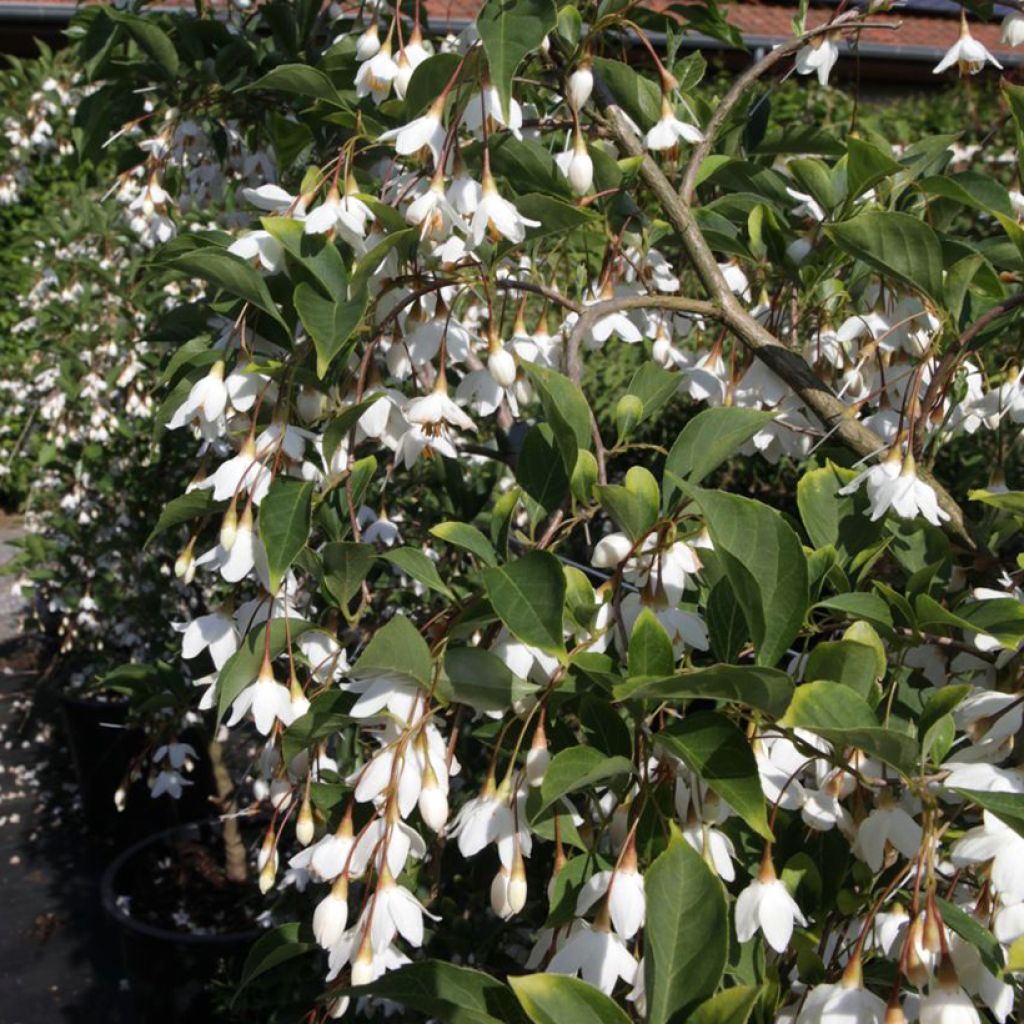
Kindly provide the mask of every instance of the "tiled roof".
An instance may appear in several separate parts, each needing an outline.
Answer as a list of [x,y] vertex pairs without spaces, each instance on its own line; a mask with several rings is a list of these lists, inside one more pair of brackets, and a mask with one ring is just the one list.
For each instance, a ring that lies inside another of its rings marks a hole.
[[[918,8],[873,16],[870,20],[899,26],[895,31],[877,28],[860,33],[860,55],[867,60],[878,58],[902,61],[933,61],[957,40],[959,29],[958,18],[922,11]],[[733,2],[727,8],[729,21],[738,28],[750,47],[761,47],[773,45],[792,37],[791,21],[796,9],[796,3],[760,2]],[[67,17],[75,7],[66,0],[0,0],[0,20],[6,25],[51,22]],[[466,22],[474,19],[484,0],[426,0],[426,6],[433,23]],[[1015,65],[1024,61],[1024,52],[1015,51],[1000,42],[999,22],[972,22],[972,33],[1005,64]],[[835,12],[827,8],[813,7],[808,18],[810,28],[823,23]],[[162,0],[159,6],[191,6],[190,0]],[[661,6],[669,0],[648,0],[650,6]],[[7,28],[0,30],[0,50],[4,49],[2,40]]]

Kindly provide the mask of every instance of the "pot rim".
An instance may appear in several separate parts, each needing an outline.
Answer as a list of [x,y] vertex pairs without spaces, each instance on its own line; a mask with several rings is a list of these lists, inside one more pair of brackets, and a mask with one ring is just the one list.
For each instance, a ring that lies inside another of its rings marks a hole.
[[267,931],[260,927],[239,931],[212,933],[187,933],[165,928],[137,919],[117,905],[116,879],[124,865],[141,851],[163,839],[176,834],[183,835],[198,833],[201,829],[222,826],[220,819],[216,818],[182,825],[175,825],[152,834],[133,844],[119,854],[104,871],[100,885],[101,902],[105,913],[118,926],[141,935],[169,943],[196,946],[224,946],[237,944],[241,941],[255,941]]

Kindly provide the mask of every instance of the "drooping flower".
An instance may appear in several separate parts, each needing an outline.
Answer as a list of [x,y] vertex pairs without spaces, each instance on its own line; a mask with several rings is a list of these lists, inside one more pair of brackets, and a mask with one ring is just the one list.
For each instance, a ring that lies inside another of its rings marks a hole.
[[960,34],[958,39],[934,68],[932,73],[939,74],[956,64],[962,77],[979,73],[987,62],[1000,69],[1002,65],[983,45],[971,35],[965,15],[962,12]]
[[777,877],[770,856],[770,851],[766,850],[758,875],[738,896],[735,908],[735,918],[737,938],[742,943],[751,939],[758,930],[762,931],[769,946],[777,952],[782,953],[787,949],[796,923],[806,926],[808,922],[787,888]]
[[610,930],[607,913],[603,911],[593,925],[585,921],[579,921],[549,964],[547,970],[555,974],[577,975],[607,995],[611,994],[620,978],[628,984],[634,984],[637,973],[637,961],[627,948],[623,938]]
[[874,522],[883,517],[890,508],[899,516],[910,519],[920,515],[937,527],[949,519],[949,513],[938,506],[937,497],[934,489],[918,477],[913,456],[908,453],[901,458],[898,447],[894,447],[885,460],[864,470],[848,484],[841,488],[838,493],[842,495],[854,494],[861,484],[865,484],[872,510],[870,519]]
[[480,245],[489,233],[493,239],[503,238],[517,244],[524,240],[526,227],[539,227],[541,223],[522,216],[514,204],[500,195],[495,182],[489,171],[485,168],[481,186],[481,195],[474,213],[471,225],[471,237],[474,247]]
[[803,75],[816,74],[821,85],[826,87],[831,71],[839,58],[839,48],[831,33],[813,39],[798,51],[795,62],[797,73]]
[[387,131],[378,137],[381,142],[394,141],[396,152],[403,156],[411,156],[426,147],[431,151],[435,167],[439,166],[445,138],[445,131],[441,123],[443,111],[443,98],[439,96],[424,114],[401,127]]
[[650,151],[662,151],[672,149],[681,141],[693,144],[703,141],[703,133],[696,126],[678,119],[667,97],[663,97],[659,121],[646,133],[645,144]]

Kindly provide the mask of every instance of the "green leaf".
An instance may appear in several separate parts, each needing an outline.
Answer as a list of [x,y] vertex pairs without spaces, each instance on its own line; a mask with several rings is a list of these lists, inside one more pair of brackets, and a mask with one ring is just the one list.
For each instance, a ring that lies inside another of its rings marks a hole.
[[850,592],[819,601],[813,607],[822,608],[841,612],[851,619],[864,619],[892,630],[892,619],[889,607],[884,600],[875,593],[857,592]]
[[576,463],[579,449],[589,449],[591,442],[591,410],[579,388],[567,377],[552,370],[530,363],[523,363],[523,369],[533,384],[541,401],[546,418],[552,429],[567,475],[571,476]]
[[736,660],[742,647],[749,641],[750,635],[744,615],[727,578],[722,578],[713,585],[708,595],[705,612],[711,649],[718,661],[729,662]]
[[346,409],[328,425],[325,431],[323,443],[325,461],[330,462],[342,441],[350,432],[364,413],[377,401],[384,397],[382,393],[378,393]]
[[979,952],[986,967],[992,974],[998,976],[1004,967],[1005,959],[1002,947],[993,934],[972,916],[954,904],[940,897],[935,898],[944,923],[964,939]]
[[666,1024],[680,1017],[714,992],[722,976],[727,958],[729,930],[725,894],[721,884],[701,856],[684,839],[675,825],[671,823],[668,847],[655,860],[646,875],[647,917],[644,935],[647,1024]]
[[657,508],[652,509],[646,501],[625,486],[619,485],[599,485],[593,489],[602,506],[620,528],[634,541],[644,536],[657,519]]
[[677,485],[701,507],[718,556],[722,562],[738,602],[743,610],[757,654],[758,665],[773,666],[785,653],[801,628],[809,603],[807,562],[799,538],[778,512],[762,503],[736,495],[693,487],[678,480]]
[[266,552],[270,589],[271,594],[276,593],[284,576],[297,555],[306,545],[310,533],[313,483],[286,477],[278,476],[273,481],[260,507],[259,518],[259,535]]
[[486,565],[492,567],[497,565],[498,559],[497,554],[489,540],[477,529],[470,524],[448,520],[431,528],[430,533],[442,541],[462,548],[470,552]]
[[405,117],[408,122],[421,114],[425,109],[438,98],[460,65],[461,59],[458,54],[445,52],[435,54],[420,62],[413,71],[405,95]]
[[691,770],[736,811],[751,828],[768,841],[773,838],[766,816],[765,801],[755,758],[745,734],[731,720],[716,712],[697,712],[670,724],[655,735],[655,742],[683,760]]
[[324,575],[323,587],[340,608],[347,608],[349,602],[356,593],[372,567],[377,554],[372,545],[352,542],[333,542],[324,546],[321,555]]
[[627,394],[635,396],[640,399],[642,409],[637,423],[643,422],[655,415],[679,389],[679,374],[670,372],[653,362],[648,361],[643,363],[633,376],[627,389]]
[[634,624],[629,643],[628,664],[630,677],[661,677],[671,675],[675,665],[675,659],[671,639],[652,611],[644,606]]
[[1015,515],[1024,516],[1024,491],[1011,491],[1003,493],[995,493],[982,489],[970,490],[968,496],[971,501],[979,501]]
[[[249,631],[239,648],[222,667],[217,679],[218,723],[222,720],[238,695],[256,679],[264,657],[266,624],[262,624]],[[293,642],[306,632],[315,628],[314,624],[298,618],[274,618],[270,624],[269,656],[272,660],[284,652],[287,645],[287,636],[289,632]]]
[[124,25],[140,48],[159,66],[167,78],[173,79],[177,76],[180,65],[178,54],[171,39],[154,21],[153,17],[144,17],[107,7],[105,14],[118,23]]
[[350,706],[351,698],[345,693],[337,689],[329,689],[314,696],[306,713],[289,725],[282,736],[281,753],[285,763],[289,763],[302,752],[308,750],[318,741],[334,735],[353,721],[343,708]]
[[868,703],[853,690],[843,684],[824,681],[816,681],[797,687],[790,705],[780,724],[793,728],[808,729],[832,743],[838,748],[853,746],[885,762],[905,775],[913,774],[918,758],[918,743],[911,736],[881,725]]
[[511,97],[513,76],[525,57],[532,51],[540,47],[548,33],[557,25],[557,12],[551,0],[488,0],[476,18],[476,27],[487,56],[491,80],[498,93],[506,121]]
[[397,613],[384,626],[377,631],[352,670],[353,677],[358,678],[373,675],[393,674],[414,681],[425,687],[429,687],[432,673],[432,659],[428,645],[414,625],[402,613]]
[[665,480],[663,487],[666,508],[672,506],[674,489],[668,473],[688,482],[698,483],[734,454],[773,418],[771,413],[739,407],[714,407],[703,410],[687,423],[673,444],[665,463]]
[[222,507],[221,503],[215,502],[210,488],[197,488],[171,500],[163,508],[156,524],[143,545],[147,547],[161,533],[173,527],[206,515]]
[[1024,795],[1013,793],[1005,793],[974,791],[955,788],[952,791],[957,793],[993,814],[1024,838]]
[[533,818],[539,818],[546,809],[565,796],[611,778],[632,774],[633,766],[630,760],[621,756],[608,756],[593,747],[575,746],[558,752],[552,759],[545,772],[540,790],[541,801]]
[[797,485],[797,503],[801,520],[814,547],[818,549],[832,544],[844,564],[861,551],[877,541],[882,533],[883,526],[881,522],[872,523],[867,514],[869,501],[863,490],[853,495],[838,495],[839,489],[851,480],[855,474],[830,464],[826,466],[808,471],[802,476]]
[[629,1018],[617,1004],[593,986],[574,977],[545,973],[509,978],[509,983],[532,1024],[568,1024],[574,1022],[593,1024],[629,1024]]
[[762,990],[757,987],[740,985],[721,991],[698,1006],[691,1016],[687,1019],[687,1024],[746,1024]]
[[632,120],[643,129],[649,129],[659,120],[661,108],[661,92],[658,84],[644,77],[628,65],[622,62],[599,57],[593,59],[593,68],[604,81],[617,103]]
[[645,680],[617,685],[614,690],[616,700],[635,699],[662,700],[695,699],[718,699],[758,709],[775,718],[783,714],[791,702],[794,690],[792,679],[783,671],[771,668],[721,664],[660,679]]
[[393,549],[383,554],[382,558],[394,565],[407,575],[454,601],[454,595],[448,586],[442,581],[435,563],[421,550],[406,546]]
[[510,134],[490,137],[489,148],[492,169],[495,174],[505,178],[518,193],[535,192],[569,198],[572,194],[567,178],[559,169],[552,156],[545,147],[529,139],[518,140]]
[[361,319],[365,306],[365,292],[361,291],[359,299],[335,301],[324,297],[317,289],[305,282],[300,282],[294,289],[294,303],[303,325],[313,340],[317,355],[317,376],[323,379],[335,358],[351,349],[352,336]]
[[560,561],[548,552],[536,551],[505,565],[483,570],[484,586],[495,612],[513,635],[524,643],[561,656],[564,652],[562,624],[566,584]]
[[885,178],[904,170],[903,166],[894,160],[891,156],[872,144],[852,135],[848,140],[847,175],[847,198],[853,201]]
[[935,231],[922,221],[905,213],[891,212],[864,212],[847,221],[826,227],[825,231],[838,246],[883,274],[917,290],[940,305],[943,299],[943,263],[941,242]]
[[324,100],[336,106],[345,106],[337,91],[325,73],[306,64],[280,64],[253,83],[243,87],[243,92],[261,89],[285,92],[299,97]]
[[433,960],[408,964],[394,971],[389,971],[372,984],[351,989],[353,996],[370,995],[395,1002],[448,1024],[528,1024],[528,1020],[509,988],[492,976],[481,971]]
[[873,647],[851,640],[844,639],[835,641],[824,641],[815,646],[809,656],[803,676],[810,681],[827,680],[844,684],[852,689],[867,701],[871,697],[878,681],[876,652]]
[[241,977],[234,992],[233,1000],[258,977],[280,965],[318,948],[316,942],[300,941],[299,936],[301,926],[297,921],[280,925],[262,935],[249,950],[242,969]]
[[545,422],[531,427],[526,434],[515,468],[516,480],[527,494],[547,512],[552,512],[560,506],[568,491],[570,482],[561,453],[551,426]]
[[447,701],[465,704],[482,712],[506,711],[516,702],[536,692],[540,687],[515,675],[502,660],[489,651],[475,647],[449,647],[444,660],[445,673],[437,688]]
[[233,296],[242,299],[270,316],[287,331],[287,326],[261,275],[245,261],[226,250],[213,247],[204,247],[175,257],[171,264],[175,270],[203,279]]

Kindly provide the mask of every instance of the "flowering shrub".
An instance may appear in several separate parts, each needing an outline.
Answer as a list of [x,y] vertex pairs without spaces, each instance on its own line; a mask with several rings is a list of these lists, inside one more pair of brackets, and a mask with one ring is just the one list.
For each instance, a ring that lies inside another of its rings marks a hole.
[[[228,590],[185,628],[181,654],[209,671],[200,706],[261,738],[255,790],[271,818],[257,856],[260,888],[306,887],[311,913],[268,934],[251,954],[247,978],[322,946],[326,988],[310,1019],[376,1012],[382,998],[442,1020],[952,1022],[1018,1018],[1024,895],[1015,862],[1024,842],[1024,782],[1014,760],[1020,698],[1022,495],[1006,487],[1024,417],[1019,349],[1020,196],[955,155],[948,134],[901,141],[764,118],[770,78],[792,68],[826,86],[844,41],[872,19],[852,10],[776,49],[721,90],[701,88],[705,59],[679,53],[687,29],[736,41],[713,2],[656,14],[617,3],[556,7],[547,0],[489,0],[460,37],[431,35],[418,7],[321,13],[315,4],[270,3],[217,20],[89,8],[75,19],[78,53],[109,103],[161,105],[121,111],[140,154],[121,180],[136,235],[155,250],[153,273],[203,286],[204,300],[172,310],[162,334],[179,342],[164,371],[166,428],[195,438],[195,464],[155,528],[182,540],[174,574]],[[736,454],[797,467],[796,493],[741,495],[715,484]],[[584,386],[622,344],[646,353],[601,429]],[[641,427],[684,406],[691,414],[669,446],[636,440]],[[947,62],[976,73],[983,62],[966,24]],[[1019,149],[1024,92],[1006,81],[1002,99]],[[222,198],[228,215],[209,225],[196,211],[196,193]]]

